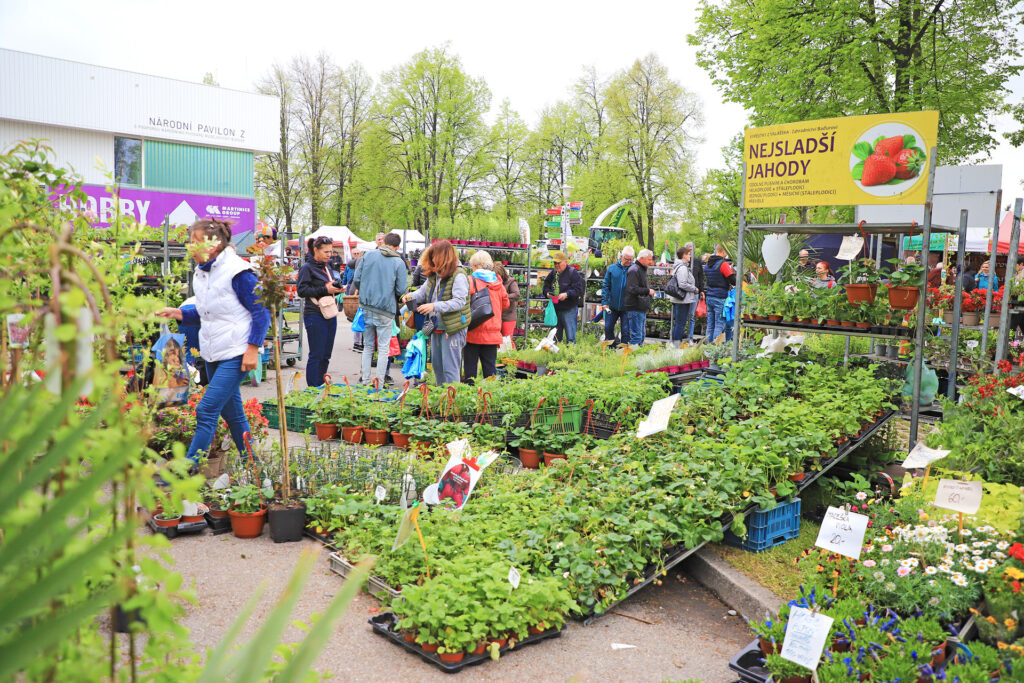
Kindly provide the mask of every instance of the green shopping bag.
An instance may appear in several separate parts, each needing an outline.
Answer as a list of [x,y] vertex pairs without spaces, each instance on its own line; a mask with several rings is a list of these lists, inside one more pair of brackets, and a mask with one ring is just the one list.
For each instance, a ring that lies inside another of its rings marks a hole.
[[544,316],[544,324],[549,327],[553,327],[557,326],[557,316],[553,301],[549,301],[545,309]]

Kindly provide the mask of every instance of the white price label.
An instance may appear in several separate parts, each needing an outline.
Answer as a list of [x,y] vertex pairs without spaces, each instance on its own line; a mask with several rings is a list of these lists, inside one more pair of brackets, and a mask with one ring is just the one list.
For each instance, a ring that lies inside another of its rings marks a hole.
[[518,588],[521,578],[520,574],[515,567],[510,567],[508,575],[508,580],[514,589]]
[[378,503],[382,502],[386,499],[387,493],[385,488],[379,485],[375,489],[374,495]]
[[1024,384],[1016,387],[1010,388],[1006,390],[1008,394],[1009,393],[1020,399],[1024,400]]
[[965,342],[968,349],[974,349],[978,347],[979,345],[979,341],[977,340],[969,340]]
[[938,449],[933,449],[925,446],[923,442],[918,442],[910,452],[902,464],[902,467],[906,469],[914,469],[926,467],[933,462],[941,459],[947,456],[951,451]]
[[983,493],[983,483],[979,481],[967,481],[940,479],[934,503],[938,507],[951,510],[965,514],[972,515],[976,513],[980,506]]
[[857,514],[843,509],[830,506],[823,519],[815,545],[824,549],[858,560],[861,552],[864,537],[869,519],[866,515]]
[[864,244],[864,239],[857,235],[848,235],[844,236],[838,252],[836,258],[840,260],[851,260],[856,259]]
[[805,608],[793,606],[791,609],[780,656],[813,671],[817,668],[819,662],[833,622],[833,618],[813,612]]
[[666,430],[674,407],[681,394],[675,394],[671,396],[654,402],[650,410],[649,416],[644,420],[639,423],[637,431],[637,438],[642,438]]

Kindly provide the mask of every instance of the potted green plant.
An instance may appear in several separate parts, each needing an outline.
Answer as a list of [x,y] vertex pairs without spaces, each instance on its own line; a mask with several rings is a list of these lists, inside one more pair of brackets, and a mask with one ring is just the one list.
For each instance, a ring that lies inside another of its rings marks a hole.
[[845,289],[848,302],[852,305],[857,305],[863,303],[871,303],[875,300],[880,279],[874,260],[869,258],[862,258],[850,262],[846,270],[845,276],[847,280]]
[[771,680],[777,683],[805,683],[811,680],[811,671],[804,667],[789,660],[785,659],[779,654],[771,654],[766,656],[765,661],[765,667],[771,674]]
[[512,429],[513,439],[508,443],[518,449],[518,456],[523,466],[532,469],[539,469],[540,457],[540,452],[538,447],[544,436],[540,429],[533,424]]
[[366,413],[365,406],[353,397],[349,397],[348,406],[343,409],[338,419],[342,434],[342,438],[346,441],[352,443],[361,443],[363,439],[366,422]]
[[232,488],[229,497],[231,504],[229,514],[234,535],[239,538],[254,538],[261,535],[266,518],[267,512],[265,501],[272,498],[274,494],[271,488],[260,488],[253,484],[241,484]]
[[228,487],[217,489],[209,487],[204,490],[204,500],[209,508],[209,513],[211,517],[220,518],[228,517],[228,513],[231,503],[229,496],[230,492],[230,488]]
[[408,448],[410,439],[410,430],[409,423],[414,419],[409,409],[402,406],[394,415],[392,424],[391,437],[395,446],[401,448]]
[[365,441],[369,445],[382,445],[387,443],[389,422],[386,410],[387,403],[381,402],[377,402],[376,406],[370,405],[366,411],[366,426],[363,432]]
[[175,496],[171,495],[164,501],[162,509],[153,516],[153,520],[157,527],[166,528],[176,528],[180,523],[182,510],[180,502],[176,500]]
[[555,460],[562,459],[567,459],[567,451],[575,444],[578,439],[578,434],[566,434],[553,430],[544,436],[541,444],[537,446],[543,450],[545,466],[550,467]]
[[314,422],[315,431],[316,435],[319,440],[334,440],[338,438],[338,419],[340,415],[340,409],[334,402],[329,399],[325,399],[315,413]]
[[907,263],[901,263],[897,257],[887,261],[893,265],[893,270],[889,275],[889,303],[892,308],[900,310],[906,310],[913,309],[917,304],[920,293],[920,288],[924,280],[924,267],[915,262]]

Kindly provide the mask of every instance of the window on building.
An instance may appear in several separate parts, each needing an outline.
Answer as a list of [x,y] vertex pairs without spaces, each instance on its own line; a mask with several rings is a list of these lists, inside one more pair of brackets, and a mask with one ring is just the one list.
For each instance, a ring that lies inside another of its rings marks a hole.
[[138,186],[142,185],[143,149],[143,142],[139,139],[120,137],[114,137],[114,181],[121,185],[134,185]]

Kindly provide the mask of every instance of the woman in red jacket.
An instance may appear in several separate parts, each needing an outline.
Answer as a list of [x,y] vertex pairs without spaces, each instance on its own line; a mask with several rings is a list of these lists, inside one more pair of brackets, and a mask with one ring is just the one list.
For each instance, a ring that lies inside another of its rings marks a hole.
[[506,290],[501,280],[494,271],[493,260],[487,251],[477,250],[468,260],[472,273],[470,280],[470,296],[482,289],[486,288],[490,296],[493,316],[478,326],[468,331],[464,351],[464,381],[472,384],[477,374],[478,361],[485,379],[496,374],[497,350],[502,340],[502,325],[501,314],[510,304]]

